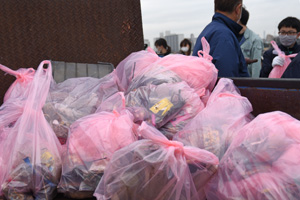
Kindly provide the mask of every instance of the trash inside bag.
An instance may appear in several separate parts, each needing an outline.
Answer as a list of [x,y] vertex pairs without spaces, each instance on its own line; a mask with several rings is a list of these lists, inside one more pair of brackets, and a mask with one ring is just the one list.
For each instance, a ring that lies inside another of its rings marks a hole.
[[[185,104],[185,100],[184,91],[188,86],[185,82],[173,83],[175,84],[167,83],[156,85],[149,85],[140,87],[134,91],[132,91],[125,96],[126,100],[126,105],[131,112],[134,113],[135,118],[135,122],[139,121],[146,121],[152,124],[158,128],[162,127],[165,124],[173,118],[182,108]],[[138,112],[134,109],[138,108]]]
[[70,130],[70,134],[67,145],[67,151],[64,155],[62,175],[58,188],[59,192],[63,193],[67,196],[74,198],[87,198],[92,197],[95,190],[102,176],[108,162],[115,151],[132,143],[137,140],[136,133],[136,126],[133,122],[133,117],[130,112],[123,108],[123,109],[120,113],[116,112],[109,112],[103,111],[81,118],[72,124]]
[[245,125],[250,122],[253,117],[251,114],[252,110],[252,106],[248,99],[240,95],[238,88],[234,85],[232,80],[224,78],[221,78],[210,96],[205,108],[201,111],[180,131],[174,136],[174,140],[180,141],[186,145],[190,145],[204,149],[213,153],[220,159],[222,158],[238,131],[240,129]]
[[299,121],[284,113],[277,111],[272,113],[261,114],[248,124],[242,128],[232,142],[228,150],[225,154],[220,162],[219,168],[217,173],[208,184],[205,190],[208,199],[247,199],[251,200],[260,199],[299,199],[300,194],[299,173],[299,167],[300,161],[299,157],[300,149],[300,138],[299,134],[300,126],[300,121]]
[[215,85],[217,78],[218,71],[212,62],[212,58],[209,54],[210,50],[210,47],[204,36],[201,40],[203,48],[203,51],[199,51],[199,52],[197,57],[193,56],[187,56],[179,54],[171,54],[162,58],[154,64],[158,66],[162,66],[166,69],[176,73],[180,78],[180,79],[184,81],[192,88],[193,88],[198,95],[206,104],[206,100]]
[[135,142],[128,146],[116,151],[107,167],[101,180],[94,194],[98,200],[106,199],[110,199],[114,200],[118,199],[127,200],[137,199],[142,200],[149,200],[158,199],[160,200],[205,199],[203,188],[206,183],[215,172],[218,162],[218,158],[211,153],[194,147],[185,147],[179,142],[170,141],[155,128],[143,122],[139,129],[139,133],[144,139]]
[[[61,170],[61,146],[56,136],[44,117],[42,109],[49,91],[50,84],[52,80],[52,70],[50,61],[43,61],[39,66],[34,76],[32,83],[29,87],[28,97],[25,101],[23,113],[21,115],[13,125],[13,126],[6,130],[8,131],[4,142],[3,148],[6,149],[6,156],[2,158],[7,165],[7,169],[3,179],[4,181],[1,187],[2,191],[7,199],[53,199],[56,194],[56,188],[60,178]],[[49,65],[47,69],[42,68],[45,64]]]
[[172,139],[175,134],[183,129],[186,124],[191,120],[200,112],[204,109],[205,105],[199,97],[195,90],[187,85],[185,85],[183,90],[182,88],[181,92],[181,96],[185,103],[178,113],[168,122],[165,124],[160,128],[159,129],[168,139]]
[[128,88],[131,83],[133,78],[140,75],[142,72],[146,70],[148,66],[152,64],[161,58],[150,48],[146,49],[148,50],[144,50],[132,53],[119,63],[116,68],[114,72],[117,76],[118,77],[117,81],[118,83],[119,89],[124,92],[128,91]]
[[101,102],[117,92],[118,92],[118,88],[116,82],[116,76],[112,73],[100,79],[88,77],[76,78],[68,79],[61,83],[56,84],[52,84],[50,90],[47,100],[43,108],[43,111],[47,120],[60,140],[62,144],[65,144],[68,136],[68,130],[71,124],[82,117],[92,114],[96,111]]

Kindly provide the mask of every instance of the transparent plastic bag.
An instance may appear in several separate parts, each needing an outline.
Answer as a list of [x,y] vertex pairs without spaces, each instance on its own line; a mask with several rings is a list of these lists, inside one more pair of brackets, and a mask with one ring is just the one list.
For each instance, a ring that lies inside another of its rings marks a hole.
[[174,141],[170,141],[155,128],[143,122],[139,129],[139,133],[144,139],[135,142],[128,146],[116,151],[107,167],[94,195],[99,200],[109,199],[114,200],[130,200],[134,199],[145,200],[194,200],[205,199],[203,188],[206,183],[215,172],[218,161],[217,157],[211,153],[194,147],[185,147],[182,143]]
[[119,63],[116,68],[114,72],[117,75],[118,79],[118,85],[121,91],[125,92],[128,91],[128,88],[131,83],[132,79],[137,76],[143,71],[151,64],[160,59],[156,53],[149,47],[147,50],[144,50],[132,53]]
[[180,131],[174,136],[174,140],[180,141],[186,145],[190,145],[204,149],[205,149],[213,153],[220,159],[221,159],[239,130],[253,118],[251,114],[252,110],[252,106],[247,98],[241,96],[238,88],[234,85],[232,80],[224,78],[221,78],[212,93],[205,108],[200,112]]
[[[42,109],[49,91],[50,84],[52,80],[52,69],[50,61],[43,61],[39,66],[29,87],[28,92],[28,97],[25,101],[23,113],[8,131],[5,140],[3,147],[5,150],[4,162],[7,163],[7,170],[4,176],[4,182],[1,187],[2,191],[7,199],[37,199],[53,199],[56,194],[56,187],[59,181],[61,172],[61,146],[56,136],[44,117]],[[47,69],[42,68],[45,64],[49,64]]]
[[145,86],[154,85],[158,86],[162,84],[171,83],[177,83],[182,81],[180,77],[174,72],[170,70],[169,70],[164,66],[160,65],[159,62],[151,65],[140,73],[140,74],[133,79],[132,80],[130,85],[125,93],[126,95],[131,92],[136,90],[141,87]]
[[130,111],[134,114],[135,118],[135,122],[139,122],[146,121],[154,125],[155,127],[160,128],[175,117],[181,110],[184,106],[187,99],[191,96],[183,96],[188,93],[185,91],[190,89],[188,85],[184,82],[180,82],[178,83],[165,83],[157,85],[151,85],[143,86],[125,95],[126,101],[126,105]]
[[118,92],[118,87],[116,81],[116,76],[112,73],[100,79],[88,77],[75,78],[69,79],[61,83],[55,83],[51,85],[50,91],[43,109],[47,120],[60,140],[62,144],[65,144],[68,136],[68,130],[71,124],[77,120],[83,117],[94,113],[103,100]]
[[16,79],[6,92],[5,94],[4,101],[0,108],[0,135],[4,127],[12,126],[22,114],[27,97],[28,98],[30,86],[31,86],[35,72],[35,70],[31,68],[25,69],[27,68],[21,68],[15,71],[5,66],[1,65],[0,64],[0,69],[5,72],[16,77]]
[[117,150],[132,143],[137,140],[136,134],[135,132],[137,127],[133,122],[133,117],[131,113],[124,108],[119,112],[116,111],[112,112],[102,111],[82,118],[73,123],[70,128],[70,133],[67,144],[67,151],[64,155],[62,175],[58,188],[59,192],[63,193],[68,196],[74,198],[87,198],[92,197],[95,190],[103,174],[105,168],[113,153]]
[[251,200],[262,199],[283,199],[294,200],[299,199],[300,193],[300,181],[299,170],[300,161],[299,157],[300,149],[300,137],[299,133],[300,127],[300,122],[287,114],[282,112],[277,111],[272,113],[261,114],[242,128],[234,139],[229,148],[221,160],[217,173],[210,181],[205,189],[208,199],[247,199]]
[[168,139],[172,139],[175,134],[183,129],[186,124],[191,120],[200,112],[204,109],[205,105],[204,104],[201,100],[198,95],[193,88],[190,88],[186,83],[186,86],[181,91],[181,95],[184,100],[185,103],[178,113],[168,122],[160,128],[159,129]]
[[110,112],[114,111],[114,110],[119,112],[125,108],[125,97],[123,92],[118,92],[109,97],[100,104],[96,111],[97,112],[106,111]]
[[204,37],[201,40],[203,48],[203,52],[202,50],[198,52],[198,57],[192,56],[187,56],[179,54],[172,54],[167,56],[156,62],[156,65],[160,66],[164,66],[168,70],[175,72],[179,76],[181,80],[185,81],[191,88],[193,88],[198,95],[205,103],[217,80],[218,71],[212,62],[213,58],[209,55],[210,47],[208,43]]
[[5,72],[16,77],[16,79],[6,92],[4,98],[4,102],[11,98],[15,99],[17,98],[22,100],[27,98],[30,86],[33,80],[34,74],[35,74],[35,70],[32,68],[21,68],[15,71],[10,69],[7,67],[0,64],[0,69]]
[[[6,142],[8,135],[16,122],[19,118],[22,115],[26,100],[28,98],[30,86],[31,86],[35,72],[35,70],[31,68],[29,69],[22,68],[15,71],[10,69],[6,66],[0,65],[0,69],[8,74],[12,75],[16,77],[16,79],[6,92],[4,99],[4,103],[0,107],[0,163],[0,186],[4,183],[8,169],[7,154],[6,150],[4,148],[5,144],[9,148]],[[0,188],[0,199],[2,195],[3,197],[2,189]]]

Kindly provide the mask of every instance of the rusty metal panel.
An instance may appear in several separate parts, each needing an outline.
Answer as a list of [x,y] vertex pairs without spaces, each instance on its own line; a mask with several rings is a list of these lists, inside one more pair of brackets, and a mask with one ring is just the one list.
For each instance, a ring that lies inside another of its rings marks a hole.
[[252,104],[253,108],[253,113],[255,116],[259,114],[278,110],[284,112],[285,112],[296,118],[300,120],[300,90],[278,89],[277,90],[262,88],[240,88],[241,94],[249,99],[249,100]]
[[[0,42],[1,46],[0,51],[0,63],[13,69],[32,67],[36,68],[42,60],[48,59],[59,61],[79,63],[90,63],[107,62],[111,63],[115,66],[128,55],[133,52],[141,50],[144,48],[140,0],[28,0],[0,0]],[[4,76],[4,72],[0,72],[0,102],[2,105],[2,100],[5,92],[14,79],[12,76]]]
[[240,90],[242,95],[248,98],[252,104],[253,108],[253,113],[256,117],[259,114],[274,111],[281,111],[287,113],[296,118],[300,120],[300,80],[298,79],[252,79],[242,78],[240,79],[233,79],[235,84]]

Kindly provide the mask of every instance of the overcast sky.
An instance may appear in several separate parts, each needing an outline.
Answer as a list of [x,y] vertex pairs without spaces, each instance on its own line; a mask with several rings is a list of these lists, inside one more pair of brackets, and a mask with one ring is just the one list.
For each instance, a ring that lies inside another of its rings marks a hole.
[[[185,37],[190,37],[191,32],[197,37],[203,29],[211,20],[214,13],[214,0],[141,0],[141,4],[144,38],[150,40],[151,47],[153,44],[153,38],[158,37],[160,32],[164,32],[168,30],[175,34],[184,34]],[[278,23],[287,16],[292,16],[300,19],[300,0],[243,0],[243,3],[250,14],[248,23],[248,27],[258,34],[263,38],[267,34],[277,35],[278,30],[277,29]]]

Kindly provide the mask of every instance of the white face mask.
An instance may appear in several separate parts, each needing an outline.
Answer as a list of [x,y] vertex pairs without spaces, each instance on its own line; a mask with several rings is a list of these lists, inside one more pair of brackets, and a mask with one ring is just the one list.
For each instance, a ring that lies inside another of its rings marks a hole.
[[185,47],[181,47],[181,51],[186,52],[190,49],[186,46]]
[[279,39],[281,44],[286,47],[289,47],[295,43],[296,43],[297,39],[297,36],[295,35],[279,35]]

